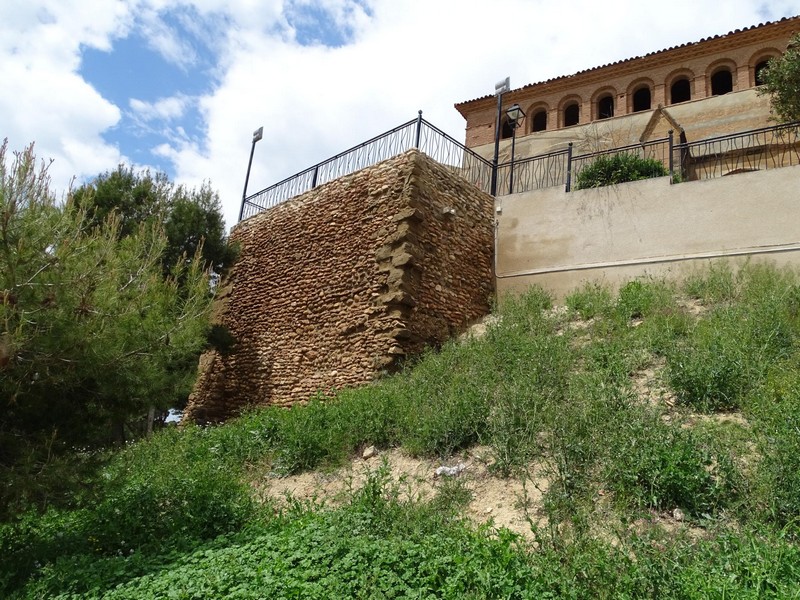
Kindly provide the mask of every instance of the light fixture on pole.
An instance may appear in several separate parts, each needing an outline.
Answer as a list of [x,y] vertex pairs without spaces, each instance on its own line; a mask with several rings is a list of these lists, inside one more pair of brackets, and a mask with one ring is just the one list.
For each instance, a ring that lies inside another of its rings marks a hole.
[[495,142],[492,166],[491,187],[491,195],[496,196],[498,159],[499,155],[500,128],[501,124],[502,102],[502,95],[510,90],[510,77],[507,77],[503,80],[498,82],[495,87],[495,94],[497,97],[497,110],[495,132]]
[[242,220],[250,173],[253,159],[255,146],[257,142],[263,138],[263,125],[253,132],[251,149],[244,186],[241,206],[238,221]]
[[506,114],[508,118],[508,123],[512,130],[511,162],[510,166],[509,185],[509,194],[513,194],[513,175],[515,151],[515,145],[516,131],[526,116],[519,104],[515,104],[507,109]]

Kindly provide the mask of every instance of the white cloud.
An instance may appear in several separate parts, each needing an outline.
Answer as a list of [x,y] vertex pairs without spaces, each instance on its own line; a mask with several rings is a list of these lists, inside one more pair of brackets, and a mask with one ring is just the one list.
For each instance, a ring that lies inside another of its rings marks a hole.
[[[125,157],[101,138],[127,116],[150,131],[164,131],[151,153],[174,164],[177,181],[196,186],[208,179],[220,190],[229,226],[237,217],[253,130],[263,124],[265,136],[256,149],[249,191],[264,187],[413,117],[422,108],[426,118],[455,137],[463,138],[464,123],[452,104],[493,93],[494,82],[509,74],[514,87],[604,64],[800,12],[800,0],[782,0],[766,3],[760,0],[676,0],[655,15],[652,4],[617,1],[573,0],[569,4],[535,0],[316,0],[37,0],[6,0],[0,6],[0,136],[8,135],[14,148],[36,139],[39,156],[52,156],[65,173],[91,175],[113,167]],[[114,41],[136,27],[164,57],[207,83],[209,91],[203,96],[172,94],[154,102],[131,98],[124,114],[77,75],[82,46],[110,50]],[[327,15],[325,26],[337,28],[347,43],[342,47],[300,46],[297,34],[304,26],[302,10],[311,6]],[[200,41],[217,54],[214,72],[192,73]],[[191,107],[200,109],[200,140],[187,136],[179,130]],[[169,25],[162,20],[165,13],[178,18]],[[191,33],[191,40],[178,33],[178,26]]]
[[184,38],[179,31],[172,27],[162,20],[162,15],[153,9],[143,11],[140,16],[142,37],[146,40],[149,47],[160,55],[169,63],[186,71],[197,62],[197,53],[192,45],[192,41]]
[[162,98],[155,102],[148,102],[133,98],[129,100],[129,105],[137,120],[143,122],[147,122],[155,120],[169,121],[180,119],[185,113],[192,99],[184,95],[172,96],[174,97]]
[[[235,223],[249,154],[251,132],[263,124],[265,138],[257,145],[249,191],[255,191],[414,117],[419,107],[426,118],[458,139],[463,137],[464,123],[452,104],[493,93],[494,82],[509,74],[515,87],[722,33],[764,21],[762,2],[751,0],[732,0],[722,4],[693,0],[676,0],[654,20],[651,4],[574,0],[569,4],[524,0],[496,0],[490,3],[460,0],[411,1],[373,0],[367,10],[346,11],[349,0],[319,0],[315,5],[328,7],[338,25],[352,32],[352,42],[342,48],[302,47],[282,34],[268,34],[259,26],[250,27],[239,13],[232,16],[236,34],[226,51],[225,70],[215,91],[200,101],[207,128],[206,148],[175,146],[172,155],[180,179],[189,182],[209,178],[221,191],[228,223]],[[768,18],[778,18],[790,11],[800,12],[800,1],[770,5]],[[294,8],[310,0],[292,2]]]
[[9,138],[10,148],[19,149],[34,141],[38,156],[54,158],[50,171],[54,184],[64,190],[74,176],[86,176],[114,167],[122,158],[118,149],[103,141],[101,134],[118,123],[121,114],[118,108],[104,98],[77,74],[82,46],[110,49],[113,38],[124,33],[129,7],[125,2],[86,3],[81,0],[49,0],[19,2],[14,0],[0,4],[0,99],[0,135]]

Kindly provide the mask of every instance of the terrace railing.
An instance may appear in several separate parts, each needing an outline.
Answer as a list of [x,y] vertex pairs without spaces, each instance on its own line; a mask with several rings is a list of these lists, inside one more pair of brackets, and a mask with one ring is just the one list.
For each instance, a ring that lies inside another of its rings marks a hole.
[[491,176],[491,163],[479,155],[423,119],[421,110],[418,117],[352,148],[336,155],[249,196],[244,199],[240,210],[239,221],[263,211],[327,182],[357,171],[398,155],[413,148],[417,148],[441,164],[448,166],[456,173],[484,190],[488,190]]
[[698,141],[676,144],[674,148],[674,161],[680,168],[681,180],[688,181],[714,178],[742,172],[771,169],[800,164],[800,122],[794,122]]
[[[516,193],[563,185],[567,193],[572,190],[583,169],[599,157],[626,153],[661,162],[675,182],[712,178],[740,172],[775,168],[800,164],[800,121],[692,142],[674,143],[672,131],[668,137],[647,142],[578,155],[574,155],[571,142],[566,149],[532,157],[518,159],[497,165],[497,194]],[[423,119],[421,110],[416,118],[245,198],[242,204],[239,220],[251,216],[329,181],[365,168],[415,147],[484,191],[490,191],[492,163]]]

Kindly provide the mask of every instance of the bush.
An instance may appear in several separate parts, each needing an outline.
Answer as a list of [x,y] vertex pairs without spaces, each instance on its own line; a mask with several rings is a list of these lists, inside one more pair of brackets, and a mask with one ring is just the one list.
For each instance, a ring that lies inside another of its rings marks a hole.
[[616,493],[619,499],[630,501],[636,506],[662,510],[680,507],[695,515],[713,512],[732,498],[735,476],[731,460],[726,456],[718,456],[692,431],[662,422],[658,415],[645,413],[632,413],[618,419],[619,425],[612,446],[613,459],[607,462],[605,473],[606,485]]
[[756,502],[768,510],[770,517],[782,526],[794,522],[796,526],[800,523],[800,366],[795,358],[793,364],[783,363],[776,365],[765,384],[752,393],[748,407],[755,417],[756,430],[759,434],[757,446],[762,459],[758,462],[757,471],[761,494]]
[[709,297],[732,298],[732,302],[719,305],[706,317],[699,321],[682,342],[669,351],[667,373],[670,384],[681,402],[706,410],[730,409],[740,407],[745,395],[763,381],[773,362],[786,358],[793,350],[799,326],[800,293],[793,274],[762,266],[745,266],[739,273],[733,285],[723,273],[712,271],[706,283],[695,279],[691,287]]
[[668,171],[661,162],[655,159],[644,158],[628,153],[618,153],[611,155],[602,155],[579,171],[576,182],[576,189],[595,188],[627,182],[669,175]]
[[608,312],[613,304],[613,299],[608,287],[599,284],[587,283],[578,290],[568,295],[565,299],[565,303],[568,308],[579,315],[581,319],[588,320]]

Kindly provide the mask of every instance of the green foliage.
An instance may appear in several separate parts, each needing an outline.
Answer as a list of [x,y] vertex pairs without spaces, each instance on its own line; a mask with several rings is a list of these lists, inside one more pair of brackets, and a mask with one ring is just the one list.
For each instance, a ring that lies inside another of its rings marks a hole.
[[652,315],[674,306],[674,291],[671,286],[663,281],[655,280],[644,280],[638,279],[624,284],[619,291],[615,309],[616,314],[623,320],[634,319]]
[[152,174],[147,170],[137,173],[131,168],[120,165],[117,170],[101,174],[92,182],[81,187],[73,193],[72,205],[87,215],[88,223],[100,228],[113,214],[119,221],[118,237],[122,238],[135,234],[144,222],[163,229],[166,239],[161,256],[161,261],[165,274],[169,274],[174,265],[180,261],[191,261],[201,257],[201,269],[211,268],[217,273],[223,273],[235,258],[235,249],[228,245],[218,194],[205,182],[198,190],[173,185],[163,173]]
[[679,399],[683,402],[701,409],[727,409],[740,407],[744,396],[763,380],[771,364],[792,352],[798,332],[798,288],[789,274],[756,266],[745,266],[738,272],[733,293],[727,276],[714,270],[705,284],[693,284],[705,297],[730,298],[732,294],[737,303],[732,305],[725,303],[714,308],[707,317],[698,322],[683,342],[671,351],[668,358],[668,378]]
[[[87,227],[82,211],[58,204],[51,194],[45,167],[37,170],[32,148],[18,154],[8,166],[5,145],[0,148],[0,331],[0,396],[6,400],[0,420],[0,478],[30,482],[31,486],[0,487],[3,510],[14,510],[28,501],[45,502],[50,492],[39,484],[49,479],[57,482],[62,475],[48,476],[49,469],[59,467],[57,458],[78,448],[95,447],[123,437],[123,423],[146,412],[149,405],[165,409],[177,398],[186,397],[192,381],[198,355],[204,343],[210,302],[207,274],[200,269],[200,261],[175,265],[169,278],[162,276],[161,260],[166,241],[158,228],[145,223],[128,236],[120,237],[121,221],[113,214],[101,226]],[[25,476],[36,472],[36,479]]]
[[[796,351],[800,294],[795,273],[749,264],[735,274],[719,268],[695,275],[685,288],[702,301],[700,315],[678,295],[677,288],[658,280],[638,280],[622,286],[616,297],[601,288],[585,288],[570,296],[571,311],[554,310],[542,289],[505,301],[483,338],[449,343],[422,356],[402,374],[289,409],[261,408],[223,426],[163,432],[110,458],[93,490],[75,501],[75,509],[30,513],[0,529],[0,596],[15,598],[62,597],[156,598],[173,597],[701,598],[726,596],[740,598],[796,597],[800,584],[800,494],[800,435],[800,360]],[[290,500],[284,509],[253,503],[241,481],[280,475],[338,464],[367,445],[402,446],[412,454],[443,456],[477,442],[489,446],[497,473],[513,475],[532,467],[544,478],[543,501],[530,516],[535,549],[503,528],[476,527],[461,517],[471,496],[470,481],[438,479],[432,500],[423,501],[382,466],[334,507]],[[664,389],[693,407],[742,406],[749,421],[702,416],[634,393],[644,370],[660,368],[666,358]],[[688,401],[690,384],[702,390],[728,391]],[[661,527],[679,506],[689,519]],[[697,369],[676,377],[682,360]],[[698,370],[707,362],[725,377]],[[744,374],[719,368],[734,363]],[[575,321],[581,313],[592,322]]]
[[760,90],[761,94],[769,95],[772,113],[779,122],[787,122],[800,120],[800,35],[795,35],[791,41],[785,53],[781,56],[770,60],[767,67],[762,73],[764,83]]
[[576,313],[584,320],[588,320],[600,315],[608,313],[613,304],[613,299],[608,287],[597,284],[587,283],[581,288],[565,297],[565,303],[568,308]]
[[668,171],[661,161],[649,158],[643,158],[635,154],[627,153],[617,153],[609,155],[601,155],[578,172],[575,189],[593,188],[669,175]]
[[796,358],[791,362],[784,362],[776,365],[763,385],[754,391],[749,400],[748,408],[755,418],[759,453],[762,457],[757,466],[757,474],[760,486],[754,504],[765,507],[771,518],[781,525],[793,524],[796,532],[800,523],[800,368]]
[[632,412],[620,419],[613,443],[613,451],[616,459],[607,462],[605,475],[606,485],[616,492],[618,499],[630,501],[638,507],[662,510],[680,507],[692,515],[711,514],[734,499],[736,476],[731,460],[726,456],[715,453],[700,437],[688,430],[669,425],[663,422],[658,414],[637,414]]

